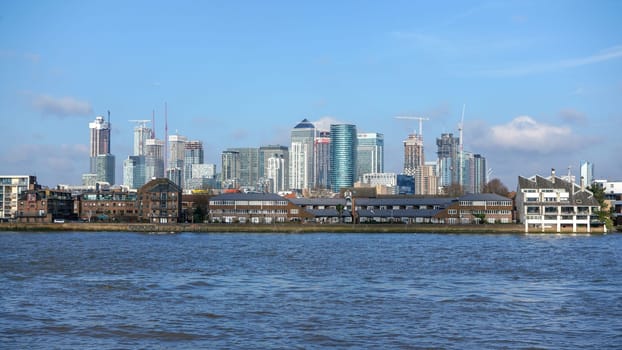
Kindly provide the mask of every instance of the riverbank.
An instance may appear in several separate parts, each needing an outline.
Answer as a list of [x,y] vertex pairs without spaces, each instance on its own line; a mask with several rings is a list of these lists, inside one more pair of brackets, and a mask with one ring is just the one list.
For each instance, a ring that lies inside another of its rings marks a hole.
[[[62,231],[97,232],[106,231],[135,232],[159,232],[163,233],[198,232],[212,233],[221,232],[273,233],[431,233],[524,233],[524,226],[519,224],[446,225],[426,224],[302,224],[298,223],[290,224],[255,225],[251,224],[177,224],[123,223],[70,223],[0,223],[0,231],[32,231],[39,232]],[[591,232],[596,234],[603,233],[601,228],[596,228]],[[545,233],[557,233],[549,228]],[[533,233],[540,233],[541,231],[534,229]],[[572,233],[570,229],[561,233]]]

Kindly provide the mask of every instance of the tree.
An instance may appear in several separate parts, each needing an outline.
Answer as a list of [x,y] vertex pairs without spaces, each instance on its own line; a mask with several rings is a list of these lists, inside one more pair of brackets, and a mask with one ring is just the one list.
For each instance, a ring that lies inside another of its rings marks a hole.
[[339,215],[339,221],[341,224],[342,220],[342,215],[344,210],[344,206],[341,204],[337,204],[336,207],[336,209]]
[[593,193],[594,197],[599,203],[600,209],[597,213],[600,222],[604,224],[609,228],[613,227],[613,223],[611,209],[608,213],[605,209],[608,205],[605,200],[605,193],[604,189],[600,186],[596,185],[593,185],[587,188],[589,191]]
[[486,184],[485,184],[482,190],[483,193],[494,193],[508,198],[509,192],[508,188],[497,178],[495,178],[491,180]]
[[448,186],[444,187],[443,192],[444,190],[444,194],[450,197],[459,197],[464,195],[464,191],[463,187],[459,184],[455,183],[457,184],[452,184]]

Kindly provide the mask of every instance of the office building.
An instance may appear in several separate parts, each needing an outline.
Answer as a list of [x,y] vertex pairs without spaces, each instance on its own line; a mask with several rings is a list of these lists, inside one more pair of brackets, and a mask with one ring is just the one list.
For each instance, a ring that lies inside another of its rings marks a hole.
[[357,167],[356,163],[357,157],[356,153],[357,147],[357,135],[356,126],[351,124],[334,124],[330,126],[331,164],[331,189],[335,192],[339,192],[341,188],[345,188],[352,187],[355,181],[356,171]]
[[314,177],[315,181],[314,188],[322,189],[326,189],[330,188],[330,131],[319,131],[318,135],[315,139],[314,152]]
[[439,167],[439,171],[440,187],[446,187],[462,183],[459,179],[460,173],[459,168],[461,167],[459,159],[459,138],[455,137],[452,133],[443,133],[440,138],[436,138],[437,150],[437,156]]
[[361,179],[364,174],[371,173],[384,173],[384,138],[383,134],[377,133],[358,133],[357,138],[357,172],[356,179]]
[[580,165],[580,185],[586,187],[587,187],[591,186],[594,181],[594,167],[593,163],[590,162],[585,160],[581,160]]

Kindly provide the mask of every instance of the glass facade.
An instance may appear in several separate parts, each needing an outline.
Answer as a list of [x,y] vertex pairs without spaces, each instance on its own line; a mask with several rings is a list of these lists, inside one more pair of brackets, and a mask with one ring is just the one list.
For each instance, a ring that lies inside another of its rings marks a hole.
[[330,127],[331,161],[331,188],[334,192],[338,192],[342,188],[352,187],[354,183],[357,169],[356,165],[357,135],[356,126],[351,124],[334,124]]

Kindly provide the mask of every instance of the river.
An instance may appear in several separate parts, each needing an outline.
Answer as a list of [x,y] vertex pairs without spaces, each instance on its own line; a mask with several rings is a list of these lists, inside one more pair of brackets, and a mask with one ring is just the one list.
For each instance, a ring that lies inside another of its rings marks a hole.
[[622,235],[426,234],[292,234],[212,233],[148,234],[113,232],[84,233],[80,232],[42,233],[0,232],[0,349],[320,349],[324,348],[361,349],[622,349]]

